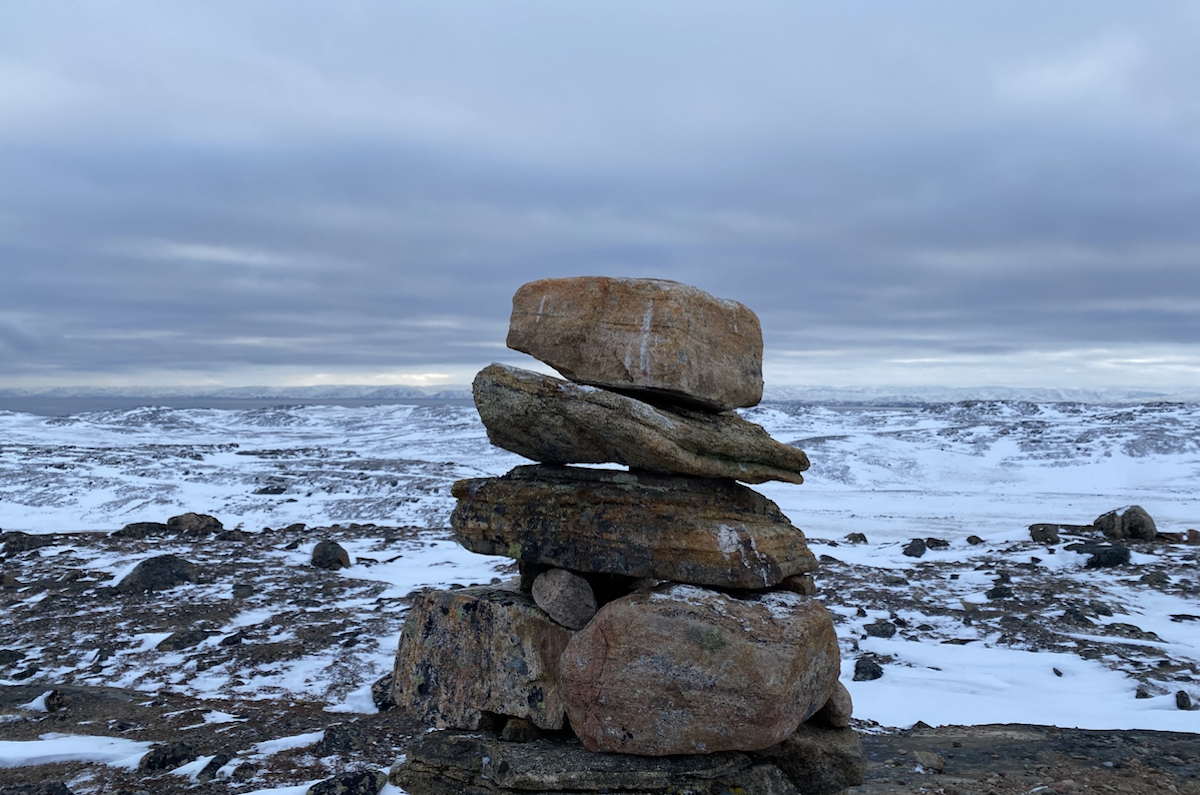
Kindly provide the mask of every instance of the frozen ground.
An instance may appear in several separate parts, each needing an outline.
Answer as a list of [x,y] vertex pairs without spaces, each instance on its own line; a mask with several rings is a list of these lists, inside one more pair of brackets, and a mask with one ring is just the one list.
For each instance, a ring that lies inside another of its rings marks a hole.
[[[409,591],[420,587],[483,582],[512,573],[508,561],[472,555],[452,544],[444,529],[452,504],[448,485],[460,478],[503,473],[524,460],[491,447],[471,407],[426,405],[353,408],[313,406],[236,411],[148,408],[50,418],[0,411],[0,528],[54,536],[53,545],[7,555],[4,570],[19,584],[5,589],[1,647],[21,656],[0,666],[0,685],[107,687],[176,694],[234,715],[238,704],[300,700],[329,715],[371,714],[369,684],[389,669]],[[804,485],[760,485],[806,533],[823,562],[819,596],[835,614],[856,717],[888,727],[1016,722],[1099,729],[1200,730],[1200,712],[1177,709],[1179,690],[1200,703],[1200,547],[1158,544],[1137,546],[1129,567],[1086,570],[1087,555],[1032,544],[1026,526],[1037,521],[1085,524],[1109,509],[1140,503],[1166,532],[1200,526],[1200,404],[1101,405],[992,401],[897,409],[771,404],[744,412],[779,439],[803,447],[813,462]],[[96,596],[142,558],[166,551],[195,560],[206,573],[203,581],[152,597],[113,599]],[[159,521],[187,511],[209,513],[246,531],[246,541],[114,540],[104,534],[132,521]],[[306,566],[311,545],[325,535],[342,541],[357,564],[334,575]],[[164,651],[157,646],[174,632],[193,625],[212,633],[194,646]],[[916,559],[901,553],[910,539],[933,537],[949,543]],[[855,664],[863,656],[880,662],[885,675],[873,681],[852,681]],[[43,746],[0,747],[0,755],[48,751]],[[866,626],[892,626],[892,637],[867,636]],[[234,584],[252,584],[253,596],[233,598]],[[866,535],[865,545],[846,542],[852,531]],[[300,521],[308,530],[281,530]],[[322,767],[298,766],[319,777]]]

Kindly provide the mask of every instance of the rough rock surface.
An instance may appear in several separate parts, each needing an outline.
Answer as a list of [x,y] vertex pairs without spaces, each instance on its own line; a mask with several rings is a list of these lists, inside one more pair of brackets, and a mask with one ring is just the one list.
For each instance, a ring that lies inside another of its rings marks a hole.
[[762,336],[757,315],[740,303],[714,297],[694,287],[666,280],[595,277],[542,279],[522,285],[514,296],[507,345],[545,362],[571,380],[639,396],[655,402],[677,403],[715,412],[756,405],[762,397]]
[[815,570],[818,563],[806,544],[803,533],[792,525],[772,501],[731,481],[576,468],[533,465],[518,467],[502,477],[465,480],[455,483],[451,491],[459,501],[450,519],[457,541],[473,552],[497,555],[583,572],[606,573],[720,587],[748,589],[773,587],[786,577]]
[[1139,506],[1134,505],[1129,507],[1108,512],[1095,519],[1094,526],[1110,539],[1119,540],[1154,540],[1158,534],[1155,522],[1145,510]]
[[406,618],[395,662],[392,697],[397,707],[425,725],[437,728],[477,729],[487,712],[524,718],[539,728],[558,729],[564,725],[564,710],[559,683],[559,658],[572,633],[555,623],[528,597],[515,588],[488,586],[447,591],[429,591],[413,605]]
[[829,795],[862,783],[867,761],[859,735],[850,728],[830,729],[806,723],[779,745],[759,755],[779,767],[802,795]]
[[845,728],[850,726],[853,709],[852,696],[842,682],[838,681],[829,699],[822,708],[815,713],[811,720],[813,724],[837,728]]
[[535,603],[541,608],[556,622],[569,629],[576,630],[583,628],[594,616],[598,608],[596,597],[591,586],[585,578],[564,569],[554,568],[539,574],[534,581],[531,591]]
[[351,564],[348,552],[340,545],[331,539],[323,539],[314,546],[311,558],[311,565],[316,567],[335,571],[341,568],[349,568]]
[[576,739],[562,736],[523,743],[501,741],[488,734],[443,731],[426,734],[415,739],[408,749],[407,758],[393,766],[388,780],[413,795],[496,795],[519,792],[528,795],[562,795],[566,793],[619,792],[625,795],[675,795],[684,791],[697,795],[724,795],[735,791],[748,795],[796,795],[779,768],[756,762],[740,752],[662,757],[643,757],[620,754],[594,754],[584,749]]
[[757,484],[770,480],[801,483],[809,462],[803,450],[775,441],[760,427],[731,412],[715,414],[680,409],[666,410],[621,394],[580,385],[521,369],[493,363],[479,372],[472,384],[475,402],[492,444],[539,462],[558,464],[585,463],[619,463],[638,469],[713,478],[729,478]]
[[124,594],[136,593],[169,589],[185,582],[194,582],[198,580],[197,567],[192,563],[178,556],[169,554],[150,558],[141,562],[116,585],[116,592]]
[[829,700],[838,679],[840,657],[832,619],[820,602],[788,592],[769,592],[742,599],[692,586],[673,585],[647,592],[638,592],[605,605],[589,625],[571,639],[561,657],[561,674],[564,699],[571,727],[589,750],[646,755],[664,755],[765,749],[782,741]]
[[224,529],[222,522],[210,515],[190,512],[181,515],[169,518],[166,524],[170,530],[186,537],[202,537],[214,532],[218,532]]

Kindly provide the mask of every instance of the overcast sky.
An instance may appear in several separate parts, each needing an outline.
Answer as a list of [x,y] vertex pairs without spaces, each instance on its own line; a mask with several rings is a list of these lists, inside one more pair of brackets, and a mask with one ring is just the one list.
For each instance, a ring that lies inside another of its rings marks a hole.
[[71,385],[466,383],[487,362],[525,358],[503,348],[512,292],[531,278],[587,274],[651,276],[684,281],[752,307],[763,321],[767,383],[814,385],[910,385],[1194,388],[1200,381],[1200,8],[1196,2],[893,2],[615,2],[347,2],[64,2],[13,0],[0,6],[0,387]]

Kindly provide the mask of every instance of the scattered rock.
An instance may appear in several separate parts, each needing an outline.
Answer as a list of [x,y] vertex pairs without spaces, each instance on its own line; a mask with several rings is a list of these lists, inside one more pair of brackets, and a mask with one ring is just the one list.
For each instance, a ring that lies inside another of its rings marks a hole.
[[170,531],[187,538],[202,538],[224,529],[223,524],[213,516],[189,512],[179,516],[171,517],[167,522],[167,526]]
[[1013,589],[1007,585],[998,585],[985,592],[985,596],[989,599],[1006,599],[1011,598],[1015,595]]
[[237,583],[232,586],[232,596],[236,599],[244,599],[254,595],[255,591],[254,586],[246,583]]
[[844,728],[850,725],[853,708],[852,696],[844,685],[838,681],[831,696],[824,706],[810,718],[809,722],[818,725],[834,728]]
[[185,582],[198,582],[198,571],[196,566],[183,558],[169,554],[151,558],[141,562],[116,585],[116,592],[123,594],[141,593],[147,591],[167,590]]
[[531,590],[532,596],[537,605],[547,613],[552,620],[569,629],[575,630],[582,629],[596,613],[598,608],[596,597],[589,583],[584,577],[564,569],[555,568],[546,571],[537,576]]
[[11,555],[46,547],[52,546],[57,542],[52,534],[31,534],[18,531],[8,531],[0,535],[4,543],[4,554]]
[[197,759],[200,755],[190,743],[179,741],[157,746],[153,748],[140,759],[137,770],[150,773],[168,770],[172,770]]
[[912,761],[929,771],[940,773],[944,772],[945,766],[945,759],[939,754],[932,752],[918,750],[911,752]]
[[800,531],[792,525],[771,500],[732,481],[579,468],[535,465],[518,467],[503,477],[457,481],[451,489],[458,502],[450,518],[456,540],[472,552],[505,556],[585,573],[603,573],[729,588],[758,589],[776,586],[784,577],[815,571],[817,562]]
[[24,652],[12,649],[0,649],[0,668],[6,668],[14,665],[24,659]]
[[924,555],[927,549],[927,545],[925,541],[921,539],[912,539],[908,545],[902,550],[902,554],[911,557],[918,558]]
[[855,544],[864,543],[868,543],[867,537],[862,532],[855,532],[847,535],[845,539],[847,542]]
[[8,571],[0,571],[0,587],[7,588],[17,587],[22,584],[19,579]]
[[238,529],[233,529],[220,532],[214,537],[215,541],[221,542],[240,543],[250,541],[250,536]]
[[111,537],[117,538],[138,540],[153,536],[164,535],[168,532],[169,528],[165,523],[153,522],[134,522],[127,525],[111,534]]
[[1154,521],[1144,509],[1139,506],[1135,505],[1107,512],[1096,519],[1093,525],[1107,537],[1114,540],[1154,540],[1158,532]]
[[514,296],[507,345],[545,362],[573,381],[627,393],[646,400],[681,404],[715,412],[756,405],[762,398],[762,339],[758,316],[740,303],[716,298],[696,288],[666,280],[595,277],[542,279],[521,286]]
[[316,544],[312,552],[311,565],[318,568],[335,571],[342,568],[349,568],[351,564],[347,551],[333,540],[325,539]]
[[928,549],[946,549],[950,547],[950,543],[943,539],[930,537],[925,539],[925,543]]
[[980,537],[976,535],[971,535],[966,539],[968,544],[973,545],[979,545],[984,543],[984,540]]
[[230,754],[224,753],[217,753],[212,758],[196,776],[198,782],[207,782],[215,779],[219,770],[230,762],[233,758]]
[[389,672],[374,682],[371,687],[372,700],[378,710],[382,712],[392,708],[396,706],[392,693],[394,681],[394,672]]
[[172,634],[158,643],[156,649],[160,651],[175,651],[195,647],[208,638],[219,633],[205,630],[183,630]]
[[860,657],[855,664],[855,672],[853,677],[853,681],[870,681],[878,679],[882,677],[884,673],[883,669],[875,660],[865,657]]
[[605,605],[588,626],[572,637],[561,656],[561,677],[564,701],[572,729],[589,750],[653,756],[767,748],[781,741],[828,701],[836,685],[840,659],[831,617],[817,601],[786,592],[768,592],[741,599],[693,586],[671,585],[649,592],[638,592]]
[[902,576],[893,574],[885,574],[882,578],[882,584],[888,586],[905,586],[909,585],[909,580]]
[[884,619],[876,619],[878,620],[864,626],[864,630],[867,636],[871,637],[886,638],[890,638],[894,636],[897,630],[896,626],[890,622]]
[[863,782],[867,762],[860,736],[850,728],[824,728],[809,722],[803,724],[781,744],[754,756],[769,761],[780,769],[798,792],[804,795],[833,795]]
[[0,788],[0,795],[73,795],[73,791],[64,783],[60,781],[48,781],[35,784],[5,786]]
[[1179,710],[1192,710],[1194,709],[1192,700],[1189,693],[1184,690],[1180,690],[1175,693],[1175,701],[1176,705]]
[[61,711],[70,707],[72,703],[71,697],[68,694],[56,689],[49,692],[46,696],[43,702],[48,712],[53,713]]
[[1059,525],[1055,524],[1034,524],[1029,526],[1029,530],[1031,538],[1034,542],[1048,544],[1058,544],[1062,542],[1059,533]]
[[1085,564],[1085,568],[1103,568],[1114,567],[1129,564],[1131,559],[1129,548],[1122,546],[1099,547]]
[[372,739],[364,730],[353,724],[342,723],[332,725],[326,729],[323,737],[314,747],[314,753],[320,757],[331,756],[353,752],[361,751],[372,745]]
[[350,771],[342,773],[313,785],[306,790],[306,795],[378,795],[387,782],[387,776],[379,770],[366,770],[362,771]]
[[770,480],[801,483],[810,463],[802,450],[773,440],[763,429],[732,412],[711,414],[683,409],[664,410],[628,396],[571,383],[526,370],[495,364],[481,370],[472,384],[475,402],[492,444],[539,462],[558,464],[589,463],[617,463],[648,471],[760,483]]
[[531,599],[514,587],[499,586],[425,592],[413,605],[406,616],[395,661],[393,695],[396,706],[425,725],[439,728],[478,729],[486,712],[525,718],[540,728],[560,729],[564,722],[564,708],[559,679],[559,659],[572,633],[552,621]]

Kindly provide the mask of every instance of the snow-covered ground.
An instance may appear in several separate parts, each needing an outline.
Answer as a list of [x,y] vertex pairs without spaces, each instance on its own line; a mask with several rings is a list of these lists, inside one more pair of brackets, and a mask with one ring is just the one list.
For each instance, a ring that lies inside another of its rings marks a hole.
[[[813,463],[804,485],[758,485],[808,535],[816,553],[831,556],[827,580],[918,595],[908,613],[864,600],[858,612],[850,584],[830,602],[843,642],[845,680],[855,696],[855,715],[885,725],[1020,722],[1091,728],[1137,728],[1200,731],[1200,712],[1179,711],[1169,690],[1182,689],[1200,702],[1200,622],[1171,616],[1200,616],[1196,547],[1159,547],[1136,553],[1130,570],[1084,570],[1086,556],[1063,551],[1031,557],[1027,525],[1037,522],[1088,523],[1105,511],[1131,504],[1143,505],[1165,532],[1200,526],[1200,404],[1103,405],[990,401],[897,408],[841,408],[788,403],[767,404],[742,413],[777,438],[805,449]],[[404,557],[342,574],[386,584],[385,599],[424,585],[485,581],[506,562],[446,548],[443,531],[453,504],[448,486],[459,478],[501,474],[524,459],[491,447],[472,407],[394,405],[359,408],[310,406],[239,411],[149,408],[51,418],[0,411],[0,528],[38,533],[114,530],[131,521],[158,521],[192,510],[247,528],[364,523],[432,528],[427,538],[442,543],[409,543]],[[999,556],[1023,567],[1013,578],[1019,588],[1030,589],[1051,575],[1116,607],[1116,616],[1098,616],[1068,644],[1046,648],[948,615],[966,602],[986,606]],[[1090,637],[1121,623],[1134,624],[1146,637],[1104,642],[1129,645],[1128,655],[1082,655]],[[1159,664],[1169,661],[1173,679],[1150,698],[1135,698],[1137,666]],[[854,658],[863,653],[889,658],[886,677],[853,683]],[[915,628],[890,638],[865,637],[862,627],[878,618],[898,618]],[[910,538],[944,538],[951,546],[915,560],[900,553]],[[339,696],[337,709],[370,709],[365,680],[356,694]],[[1152,588],[1137,580],[1142,566],[1168,571],[1166,587]],[[394,635],[370,648],[381,667],[395,644]],[[129,561],[91,559],[90,568],[115,572]],[[350,555],[377,557],[373,540],[365,536]],[[851,532],[865,533],[870,543],[852,546],[842,540]],[[904,576],[913,586],[882,585],[883,575]],[[295,667],[309,677],[325,663],[300,662]],[[220,685],[215,676],[186,683],[202,696],[205,681]],[[145,684],[126,672],[120,684]],[[982,545],[966,544],[969,535],[982,537]],[[147,638],[148,652],[162,637]]]

